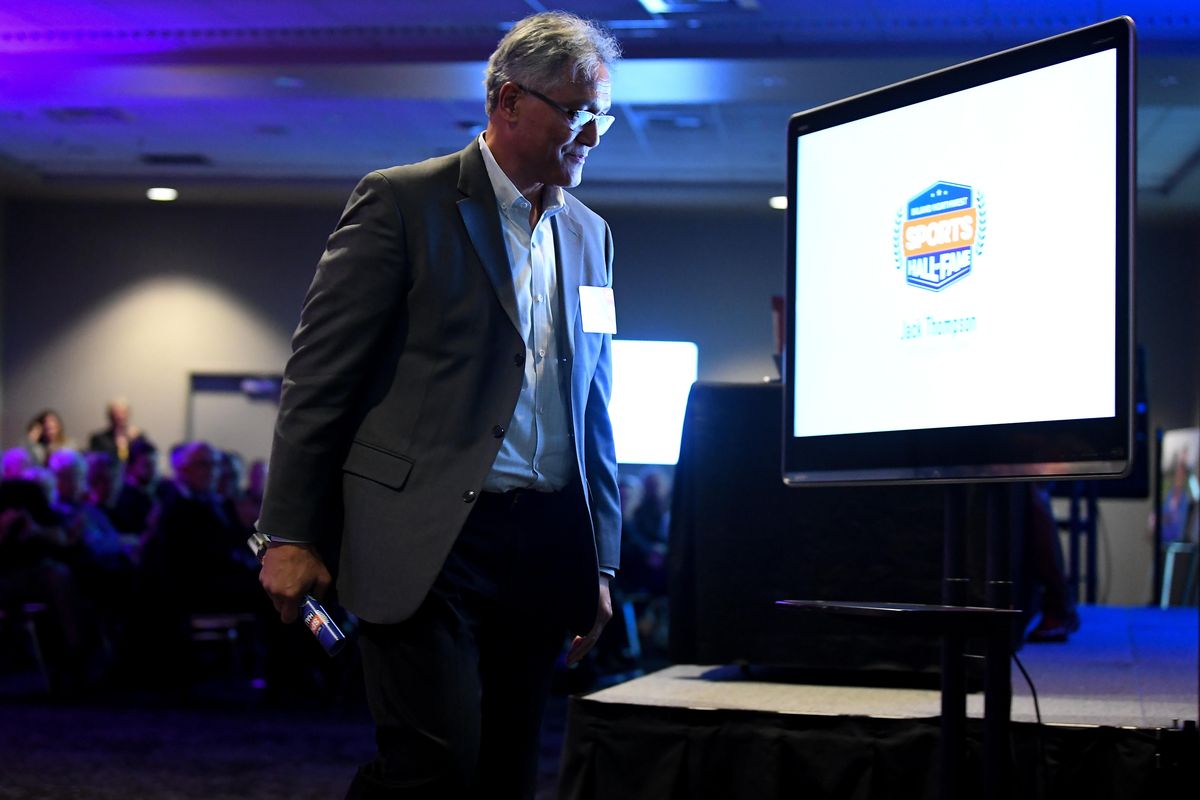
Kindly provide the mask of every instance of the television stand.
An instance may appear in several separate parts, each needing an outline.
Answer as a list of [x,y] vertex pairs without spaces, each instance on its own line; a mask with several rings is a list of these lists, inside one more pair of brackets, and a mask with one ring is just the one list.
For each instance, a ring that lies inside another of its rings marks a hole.
[[946,485],[943,604],[793,600],[775,601],[782,608],[874,620],[905,632],[941,636],[942,644],[940,742],[941,798],[951,800],[967,796],[965,780],[966,683],[965,646],[968,638],[985,638],[985,683],[983,796],[991,800],[1011,797],[1012,786],[1009,747],[1009,726],[1011,714],[1011,667],[1013,626],[1022,612],[1011,608],[1011,583],[1009,579],[1009,523],[1014,517],[1011,502],[1005,504],[1001,486],[984,486],[988,506],[987,555],[987,607],[965,605],[968,581],[965,577],[965,530],[966,492],[963,484]]

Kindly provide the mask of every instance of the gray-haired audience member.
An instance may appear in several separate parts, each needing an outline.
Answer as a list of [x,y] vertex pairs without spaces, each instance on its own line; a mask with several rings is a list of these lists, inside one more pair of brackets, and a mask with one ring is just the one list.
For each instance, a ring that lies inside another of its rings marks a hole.
[[115,398],[107,404],[105,411],[108,422],[107,428],[92,433],[89,439],[89,451],[106,453],[122,463],[127,460],[131,444],[143,434],[131,421],[131,407],[125,398]]
[[33,458],[28,449],[21,447],[5,450],[2,459],[2,480],[14,480],[21,479],[26,470],[33,466]]

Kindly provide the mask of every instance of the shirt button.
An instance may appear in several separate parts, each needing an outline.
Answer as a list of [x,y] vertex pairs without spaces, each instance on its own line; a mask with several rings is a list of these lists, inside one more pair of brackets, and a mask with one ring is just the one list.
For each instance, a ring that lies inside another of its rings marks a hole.
[[543,301],[543,295],[537,293],[534,297],[535,302],[539,303]]
[[495,425],[492,430],[492,433],[495,438],[501,438],[504,436],[506,431],[504,427],[500,425]]
[[540,348],[538,352],[539,357],[545,358],[546,352],[544,348]]
[[469,490],[463,493],[462,498],[463,502],[470,504],[476,500],[477,496],[477,492],[473,490]]

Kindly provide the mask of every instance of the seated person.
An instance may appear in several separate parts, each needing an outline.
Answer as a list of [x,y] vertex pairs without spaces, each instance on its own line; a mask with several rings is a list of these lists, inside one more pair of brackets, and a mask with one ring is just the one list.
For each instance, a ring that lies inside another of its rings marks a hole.
[[240,455],[231,451],[217,451],[216,486],[215,490],[220,511],[230,529],[238,533],[239,537],[244,540],[254,532],[254,523],[257,519],[257,514],[248,520],[244,519],[242,506],[245,494],[241,486],[243,463]]
[[108,425],[105,429],[91,433],[88,451],[106,453],[122,463],[128,460],[129,451],[133,442],[142,437],[141,431],[130,422],[130,406],[123,398],[115,398],[106,406]]
[[54,508],[69,527],[79,526],[82,544],[88,550],[90,563],[101,570],[123,572],[130,567],[130,559],[116,529],[107,516],[100,508],[86,502],[86,478],[88,470],[87,460],[74,450],[61,450],[51,456],[50,469],[56,478],[57,498]]
[[44,486],[32,480],[17,479],[0,481],[0,605],[6,608],[31,603],[44,604],[53,623],[43,643],[44,655],[51,668],[52,690],[79,688],[90,645],[96,641],[74,573],[67,563],[73,559],[78,546],[52,509]]
[[240,530],[232,527],[221,510],[215,491],[216,452],[209,444],[198,441],[185,444],[177,453],[173,489],[164,501],[143,550],[143,571],[151,587],[161,594],[160,600],[187,614],[205,611],[250,611],[261,605],[261,592],[257,580],[258,565],[249,551]]
[[66,435],[61,417],[54,410],[46,409],[39,413],[27,426],[27,440],[26,445],[35,464],[41,466],[48,466],[50,455],[63,449],[74,449],[75,445],[72,439]]
[[117,530],[123,533],[142,535],[149,529],[151,513],[155,505],[155,488],[157,481],[157,449],[148,439],[136,439],[131,445],[125,468],[124,479],[112,507],[111,516]]
[[1,479],[6,480],[20,479],[27,470],[34,466],[33,458],[27,449],[18,447],[7,450],[3,454]]

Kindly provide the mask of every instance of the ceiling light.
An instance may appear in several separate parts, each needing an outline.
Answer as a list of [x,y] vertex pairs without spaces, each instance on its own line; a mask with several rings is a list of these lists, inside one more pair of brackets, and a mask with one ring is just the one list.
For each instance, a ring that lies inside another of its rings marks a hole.
[[770,208],[778,210],[786,210],[788,207],[788,197],[784,195],[774,196],[769,198],[769,204]]
[[168,187],[154,187],[148,189],[146,193],[147,198],[153,201],[168,202],[176,200],[178,196],[178,190]]

